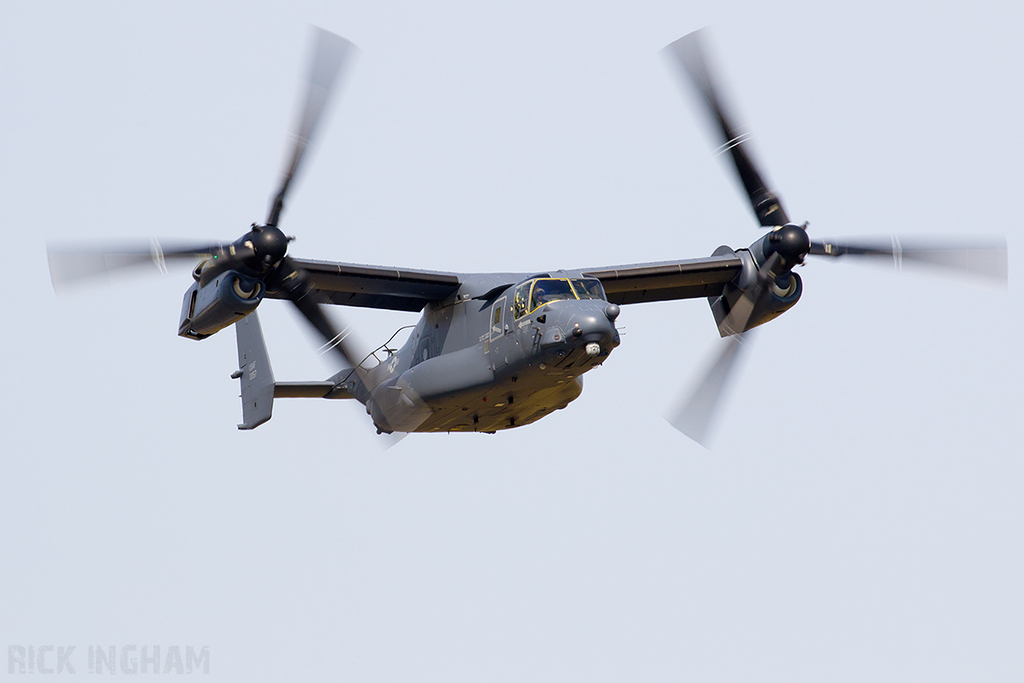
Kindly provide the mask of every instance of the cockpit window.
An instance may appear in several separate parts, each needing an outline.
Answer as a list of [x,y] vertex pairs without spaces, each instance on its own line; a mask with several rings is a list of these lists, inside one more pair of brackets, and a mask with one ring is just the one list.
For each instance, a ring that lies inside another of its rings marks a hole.
[[571,280],[566,278],[538,278],[521,283],[515,288],[512,305],[512,310],[514,318],[518,319],[548,303],[560,300],[591,299],[605,299],[605,293],[599,280],[595,278],[576,278]]
[[513,309],[514,317],[517,319],[529,312],[529,298],[532,281],[527,281],[516,287],[513,302]]
[[576,299],[567,279],[538,279],[534,283],[530,308],[532,310],[544,305],[553,301],[569,299]]
[[596,279],[586,278],[588,279],[573,279],[571,283],[579,299],[604,299],[605,297],[600,281]]

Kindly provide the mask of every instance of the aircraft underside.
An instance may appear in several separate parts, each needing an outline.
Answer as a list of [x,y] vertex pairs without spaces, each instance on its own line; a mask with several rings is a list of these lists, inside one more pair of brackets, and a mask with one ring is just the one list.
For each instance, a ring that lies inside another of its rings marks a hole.
[[428,403],[435,411],[415,432],[464,431],[494,432],[530,424],[566,406],[581,395],[583,387],[582,374],[599,365],[605,357],[594,358],[588,355],[581,346],[560,357],[552,353],[547,362],[538,362],[497,372],[498,381],[485,389],[444,400]]
[[456,432],[474,431],[491,433],[532,423],[566,406],[582,393],[582,377],[575,377],[554,379],[555,385],[508,380],[473,395],[448,399],[437,403],[431,416],[414,431],[419,432]]

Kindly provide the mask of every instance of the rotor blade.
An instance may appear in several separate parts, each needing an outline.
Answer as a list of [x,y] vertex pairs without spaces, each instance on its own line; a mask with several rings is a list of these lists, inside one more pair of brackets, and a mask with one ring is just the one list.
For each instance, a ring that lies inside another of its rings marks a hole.
[[746,331],[751,317],[767,292],[771,282],[775,275],[775,269],[782,259],[778,253],[772,253],[759,268],[755,282],[748,290],[744,291],[742,296],[731,309],[722,323],[721,327],[732,335],[740,334]]
[[891,260],[898,270],[905,262],[964,275],[984,277],[1006,286],[1008,278],[1008,258],[1005,240],[999,241],[979,242],[971,245],[930,243],[919,241],[902,241],[896,235],[887,240],[811,242],[809,254],[832,257],[851,256],[873,258],[877,260]]
[[291,148],[288,162],[279,189],[275,195],[267,221],[268,225],[277,225],[283,206],[285,197],[291,182],[297,173],[306,150],[315,133],[324,111],[330,99],[331,93],[339,75],[355,48],[348,40],[314,26],[316,44],[309,73],[306,101],[291,140]]
[[163,247],[155,239],[149,244],[112,245],[106,248],[86,247],[72,247],[48,245],[47,250],[51,277],[55,290],[74,282],[132,268],[147,263],[153,263],[160,272],[166,272],[166,262],[175,260],[194,261],[210,258],[216,254],[226,253],[230,245],[213,244],[178,246],[169,249]]
[[751,332],[746,329],[751,317],[768,290],[771,281],[775,276],[774,270],[781,260],[779,253],[774,253],[759,267],[756,281],[733,306],[723,323],[722,328],[733,332],[723,346],[722,351],[689,396],[667,419],[676,428],[703,446],[707,447],[707,439],[721,396],[734,367],[741,348],[751,340]]
[[741,350],[751,339],[751,332],[731,336],[723,342],[721,351],[708,371],[689,396],[667,419],[672,426],[703,446],[707,447],[707,440],[722,394],[735,366]]
[[737,133],[733,118],[727,114],[724,106],[716,93],[701,43],[701,29],[682,37],[662,50],[673,59],[680,71],[680,75],[689,80],[704,100],[721,140],[720,151],[729,151],[739,178],[748,196],[756,217],[762,226],[775,226],[787,224],[789,220],[778,197],[770,191],[746,149],[748,135]]
[[324,351],[333,350],[340,355],[345,364],[354,370],[358,380],[364,387],[363,378],[364,374],[360,366],[362,359],[353,347],[351,341],[347,340],[348,328],[339,332],[325,314],[321,306],[323,298],[314,287],[308,272],[294,263],[291,258],[286,256],[278,268],[274,286],[285,292],[288,298],[325,341]]

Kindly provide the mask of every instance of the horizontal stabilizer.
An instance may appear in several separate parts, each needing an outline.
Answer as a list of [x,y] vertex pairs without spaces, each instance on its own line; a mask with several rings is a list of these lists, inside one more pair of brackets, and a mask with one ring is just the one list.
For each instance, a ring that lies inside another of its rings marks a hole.
[[[243,421],[237,428],[244,430],[251,430],[268,421],[272,415],[274,398],[313,398],[346,399],[354,398],[345,385],[333,380],[306,382],[275,382],[264,338],[257,314],[253,312],[235,324],[238,352],[239,369],[231,376],[241,380],[241,392]],[[348,372],[338,374],[347,376]]]
[[274,398],[316,398],[345,399],[354,398],[350,392],[330,380],[311,382],[285,382],[275,383],[273,394]]

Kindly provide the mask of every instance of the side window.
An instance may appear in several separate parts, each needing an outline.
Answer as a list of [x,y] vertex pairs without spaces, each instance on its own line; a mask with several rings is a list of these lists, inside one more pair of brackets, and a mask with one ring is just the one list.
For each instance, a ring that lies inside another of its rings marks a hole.
[[512,307],[514,316],[517,320],[528,312],[529,293],[532,280],[519,285],[515,291],[513,305]]
[[581,299],[604,299],[605,297],[600,281],[596,279],[587,278],[585,279],[573,279],[572,284],[577,296]]

